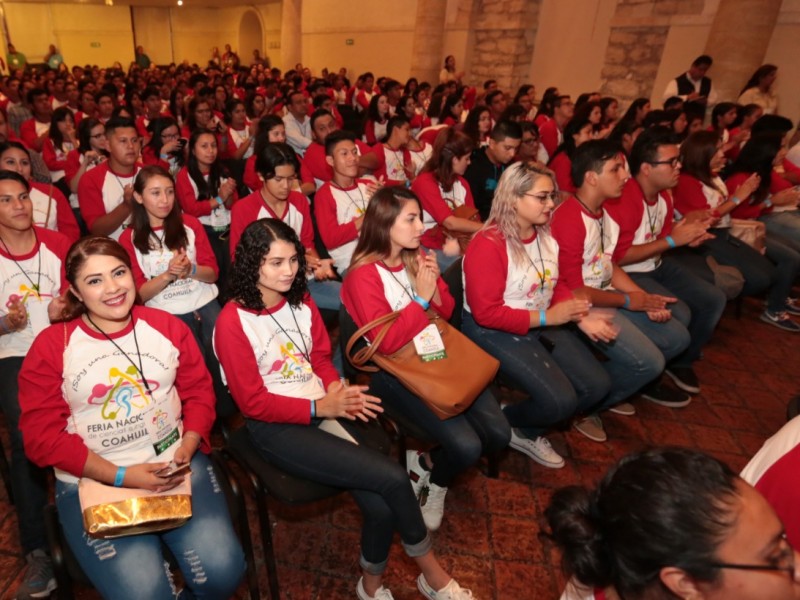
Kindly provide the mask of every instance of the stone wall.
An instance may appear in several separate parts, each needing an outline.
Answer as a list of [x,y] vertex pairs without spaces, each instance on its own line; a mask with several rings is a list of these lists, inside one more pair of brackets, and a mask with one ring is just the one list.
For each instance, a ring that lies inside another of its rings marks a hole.
[[653,86],[661,61],[672,18],[702,14],[706,0],[619,0],[615,13],[607,48],[605,62],[601,75],[601,93],[619,98],[623,107],[638,97],[649,98],[653,91]]
[[474,42],[470,49],[470,81],[476,85],[487,79],[496,79],[501,89],[514,90],[528,79],[538,24],[538,18],[541,0],[476,0],[472,15],[472,26],[474,33]]

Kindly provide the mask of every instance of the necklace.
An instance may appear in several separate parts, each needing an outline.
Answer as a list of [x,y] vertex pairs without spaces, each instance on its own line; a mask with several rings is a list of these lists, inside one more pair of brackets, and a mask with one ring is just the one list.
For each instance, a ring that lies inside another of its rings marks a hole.
[[34,283],[32,279],[16,259],[10,251],[4,240],[0,239],[6,252],[20,271],[30,283],[34,292],[38,294],[40,290],[41,276],[41,249],[38,243],[38,237],[36,234],[35,229],[31,228],[34,235],[35,242],[34,249],[36,247],[38,256],[37,277],[36,283]]
[[[311,364],[310,357],[307,346],[300,330],[294,311],[289,304],[289,310],[292,316],[298,332],[300,336],[300,340],[302,343],[302,355],[309,364]],[[288,339],[299,352],[300,347],[288,333],[271,312],[266,313],[271,317],[280,330]]]
[[159,249],[163,251],[164,245],[165,236],[165,232],[164,230],[161,237],[158,236],[158,235],[155,231],[151,229],[151,235],[155,238],[159,245]]
[[534,228],[536,235],[535,239],[539,256],[539,260],[541,265],[541,273],[526,250],[525,255],[528,259],[529,263],[536,273],[540,282],[539,292],[543,294],[546,280],[545,277],[545,266],[539,239],[538,231]]
[[[124,196],[125,187],[126,187],[122,182],[119,176],[115,173],[109,168],[108,172],[111,173],[117,182],[123,193]],[[129,179],[135,177],[136,173],[136,169],[134,169],[134,173],[132,175],[126,176],[122,176],[126,179]]]
[[360,186],[356,183],[356,188],[359,194],[360,203],[355,200],[350,194],[349,191],[341,187],[337,184],[331,181],[331,185],[340,191],[344,192],[350,202],[356,210],[356,215],[360,216],[365,213],[366,207],[366,201],[364,197]]
[[152,390],[149,385],[148,381],[143,372],[143,368],[142,359],[138,343],[135,326],[135,322],[132,315],[130,316],[134,341],[136,349],[136,354],[138,361],[138,366],[133,360],[130,355],[123,350],[113,339],[92,320],[88,313],[86,313],[86,317],[90,324],[120,351],[130,363],[138,372],[141,378],[143,384],[151,398],[153,398]]
[[599,226],[600,230],[600,246],[601,254],[605,254],[604,249],[604,215],[602,210],[600,211],[600,215],[598,215],[587,206],[576,194],[575,197],[578,202],[582,205],[584,209],[588,212],[594,217],[599,217],[595,219]]
[[655,229],[658,219],[659,214],[658,205],[658,199],[657,199],[654,212],[655,214],[651,215],[650,205],[645,198],[644,202],[647,214],[647,217],[650,230],[652,236],[655,237],[656,233]]
[[[414,301],[414,296],[409,292],[407,287],[396,277],[394,273],[386,264],[382,259],[381,263],[387,270],[392,277],[398,284],[400,286],[404,293],[408,295],[412,302]],[[409,279],[409,285],[411,288],[412,292],[414,291],[413,286],[411,286]]]

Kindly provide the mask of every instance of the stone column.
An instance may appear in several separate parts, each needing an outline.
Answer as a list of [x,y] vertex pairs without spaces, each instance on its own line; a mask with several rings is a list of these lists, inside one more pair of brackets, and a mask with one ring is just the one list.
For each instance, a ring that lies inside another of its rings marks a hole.
[[[444,63],[444,31],[447,0],[418,0],[417,5],[411,63],[411,76],[417,77],[419,81],[428,81],[435,87],[439,82],[439,73]],[[457,65],[457,70],[461,70],[464,65]]]
[[301,19],[302,0],[282,0],[281,35],[281,67],[284,72],[295,67],[297,63],[301,62],[302,58]]
[[713,83],[721,101],[735,101],[749,78],[762,63],[778,17],[782,0],[720,0],[706,44],[705,53],[711,56],[714,62],[709,75],[713,78]]

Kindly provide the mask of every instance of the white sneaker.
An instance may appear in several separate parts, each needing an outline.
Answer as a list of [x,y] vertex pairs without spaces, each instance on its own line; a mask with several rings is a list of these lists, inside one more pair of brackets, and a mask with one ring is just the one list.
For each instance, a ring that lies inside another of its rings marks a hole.
[[365,590],[363,586],[363,576],[358,582],[356,592],[359,600],[394,600],[392,593],[386,588],[382,586],[377,590],[375,596],[370,596]]
[[565,463],[564,459],[553,449],[549,441],[544,436],[539,436],[533,439],[523,437],[518,434],[516,429],[512,427],[510,447],[526,455],[538,463],[546,467],[558,469],[564,467]]
[[430,600],[475,600],[471,590],[463,588],[452,578],[446,587],[437,591],[432,588],[427,582],[421,573],[417,580],[417,585],[419,590],[424,596]]
[[436,531],[440,527],[443,516],[445,498],[448,488],[439,486],[435,484],[430,483],[428,487],[428,492],[424,503],[421,507],[422,516],[426,526],[431,531]]
[[423,453],[415,450],[406,450],[406,460],[407,470],[415,496],[419,499],[422,491],[429,486],[430,474],[430,470],[425,470],[420,464],[423,459]]

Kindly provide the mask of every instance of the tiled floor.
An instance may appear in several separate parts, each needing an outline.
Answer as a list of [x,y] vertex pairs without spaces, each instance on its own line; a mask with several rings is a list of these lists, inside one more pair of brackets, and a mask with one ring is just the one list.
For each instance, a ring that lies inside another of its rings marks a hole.
[[[562,470],[545,469],[511,450],[502,457],[500,479],[490,479],[475,468],[457,481],[448,494],[444,524],[435,537],[435,549],[456,578],[480,599],[557,599],[562,582],[553,545],[539,535],[543,522],[542,513],[554,488],[570,484],[593,484],[617,458],[648,445],[672,444],[702,449],[728,462],[734,469],[740,469],[768,436],[783,424],[787,400],[800,392],[800,336],[785,333],[758,322],[759,303],[746,301],[743,317],[737,321],[730,306],[697,369],[704,389],[688,408],[674,410],[637,400],[637,416],[625,417],[609,414],[603,418],[610,438],[606,444],[595,443],[572,431],[551,434],[553,444],[568,460]],[[346,495],[336,499],[300,509],[272,508],[277,521],[274,531],[283,599],[355,599],[354,588],[358,575],[359,512]],[[20,556],[13,508],[0,490],[0,594],[11,599],[24,563]],[[398,600],[419,599],[414,583],[415,567],[395,543],[385,581]],[[264,568],[260,569],[262,596],[267,598]],[[77,597],[96,598],[95,592],[80,589]],[[253,531],[257,538],[255,514],[251,511]],[[239,596],[247,596],[243,585]]]

